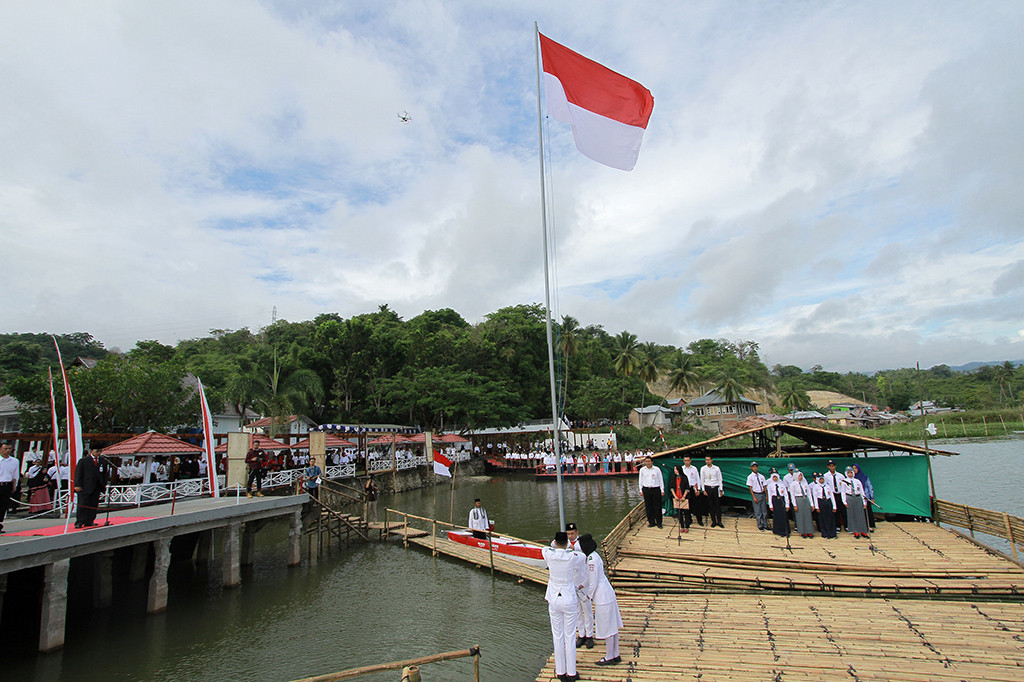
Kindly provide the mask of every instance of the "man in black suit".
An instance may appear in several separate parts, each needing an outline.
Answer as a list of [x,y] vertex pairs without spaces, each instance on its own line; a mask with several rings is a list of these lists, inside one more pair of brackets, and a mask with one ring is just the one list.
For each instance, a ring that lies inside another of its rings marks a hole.
[[94,526],[101,493],[105,486],[105,482],[98,461],[94,452],[90,451],[83,456],[76,465],[74,477],[75,491],[78,492],[75,528]]

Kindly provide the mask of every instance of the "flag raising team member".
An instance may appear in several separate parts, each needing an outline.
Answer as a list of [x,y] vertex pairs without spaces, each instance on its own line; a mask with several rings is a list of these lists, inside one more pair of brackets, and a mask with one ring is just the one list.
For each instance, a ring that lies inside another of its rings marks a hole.
[[595,161],[617,169],[629,171],[635,166],[644,133],[653,109],[653,96],[644,86],[589,59],[539,33],[548,114],[557,120],[571,125],[576,146],[581,153]]

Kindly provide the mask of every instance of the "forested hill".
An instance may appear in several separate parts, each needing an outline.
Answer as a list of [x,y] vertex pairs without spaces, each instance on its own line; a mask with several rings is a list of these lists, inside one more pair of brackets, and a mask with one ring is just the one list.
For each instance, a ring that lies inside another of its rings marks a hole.
[[[202,379],[211,403],[272,415],[302,414],[317,422],[417,424],[425,428],[466,429],[489,425],[508,425],[551,414],[543,308],[537,305],[512,306],[490,314],[480,323],[470,324],[452,309],[430,310],[405,321],[384,304],[377,311],[345,319],[332,313],[301,322],[279,321],[260,330],[213,330],[209,336],[181,341],[174,347],[143,340],[126,353],[110,353],[88,333],[57,335],[66,366],[79,356],[98,361],[92,369],[72,367],[70,378],[85,430],[106,432],[166,429],[198,421],[188,372]],[[816,364],[808,370],[793,365],[765,367],[756,340],[698,339],[681,348],[642,341],[626,330],[612,336],[599,325],[582,326],[568,315],[556,327],[556,348],[561,409],[572,420],[624,419],[632,406],[660,403],[665,396],[651,394],[651,386],[671,396],[693,397],[712,387],[732,396],[757,391],[779,412],[808,405],[807,390],[835,390],[884,408],[903,409],[919,398],[919,379],[914,369],[885,370],[873,374],[828,372]],[[46,334],[0,334],[0,394],[8,392],[29,408],[22,416],[24,430],[46,430],[49,423],[47,368],[57,366],[52,339]],[[950,406],[983,407],[1018,404],[1024,378],[1013,362],[960,374],[941,364],[920,373],[926,399]]]

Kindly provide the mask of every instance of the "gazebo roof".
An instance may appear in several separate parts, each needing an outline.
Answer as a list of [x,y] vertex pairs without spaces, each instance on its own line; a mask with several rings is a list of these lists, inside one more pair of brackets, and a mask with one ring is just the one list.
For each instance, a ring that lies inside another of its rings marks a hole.
[[[250,434],[249,447],[259,449],[276,451],[292,449],[289,446],[281,442],[259,434]],[[223,453],[227,451],[227,443],[223,443],[215,448],[215,453]]]
[[[367,445],[389,445],[393,442],[397,444],[401,444],[410,442],[414,439],[400,435],[382,435],[366,442]],[[423,442],[422,440],[418,442]]]
[[[337,448],[342,447],[347,448],[358,447],[356,443],[343,438],[337,434],[329,432],[325,434],[325,447],[330,448]],[[310,448],[310,439],[307,438],[291,446],[292,449],[301,450]]]
[[102,454],[106,456],[170,455],[185,455],[200,454],[204,452],[202,448],[170,436],[152,431],[136,435],[103,449]]

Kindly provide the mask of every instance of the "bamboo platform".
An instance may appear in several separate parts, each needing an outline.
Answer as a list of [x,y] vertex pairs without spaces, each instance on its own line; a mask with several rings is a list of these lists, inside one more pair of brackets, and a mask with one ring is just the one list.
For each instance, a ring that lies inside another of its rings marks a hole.
[[608,575],[618,589],[666,592],[722,592],[801,593],[879,597],[974,598],[993,598],[1024,601],[1024,567],[983,549],[961,536],[930,523],[906,522],[879,523],[870,539],[856,539],[844,532],[836,539],[790,537],[789,542],[769,532],[758,531],[752,519],[725,518],[726,529],[694,526],[679,539],[667,529],[633,528],[618,545],[617,560]]
[[[929,523],[901,522],[880,523],[869,541],[842,534],[836,540],[784,538],[756,530],[753,519],[724,518],[726,529],[694,527],[680,538],[669,528],[648,528],[637,508],[610,534],[604,546],[624,623],[620,633],[621,665],[600,667],[593,664],[605,654],[602,641],[593,650],[578,649],[578,672],[584,680],[660,681],[682,679],[741,680],[1018,680],[1024,678],[1024,566],[977,545],[964,536]],[[536,679],[556,680],[552,657]]]
[[[1024,604],[900,599],[813,598],[804,596],[693,594],[641,594],[621,592],[618,597],[624,625],[620,633],[621,665],[600,667],[593,664],[603,656],[603,642],[591,650],[578,650],[578,671],[582,679],[606,682],[630,679],[634,682],[694,679],[715,680],[1021,680],[1024,663]],[[549,660],[537,680],[555,680],[553,658]]]

